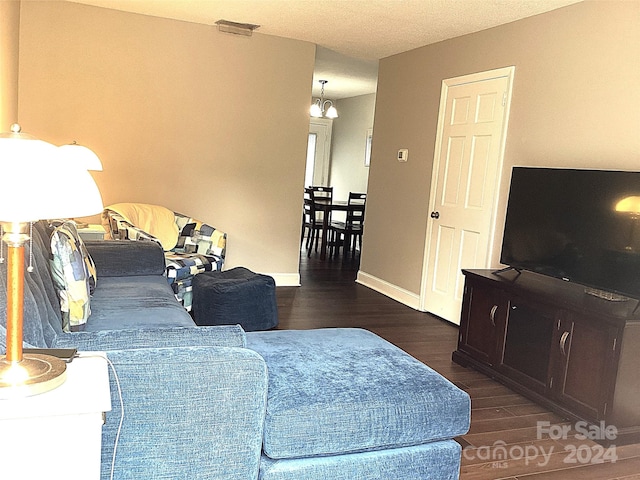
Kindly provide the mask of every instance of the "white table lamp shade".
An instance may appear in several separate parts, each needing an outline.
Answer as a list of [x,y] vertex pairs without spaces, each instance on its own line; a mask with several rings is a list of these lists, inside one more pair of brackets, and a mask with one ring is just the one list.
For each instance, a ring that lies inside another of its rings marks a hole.
[[[100,193],[95,182],[78,156],[70,156],[69,151],[22,133],[14,133],[0,135],[0,173],[3,179],[0,198],[0,222],[28,222],[43,219],[78,217],[92,215],[100,212],[103,207]],[[88,148],[74,145],[69,147],[83,149],[95,156]]]
[[57,148],[62,159],[69,161],[77,162],[77,164],[87,170],[94,171],[103,171],[102,164],[98,156],[93,151],[86,147],[75,143],[64,145]]

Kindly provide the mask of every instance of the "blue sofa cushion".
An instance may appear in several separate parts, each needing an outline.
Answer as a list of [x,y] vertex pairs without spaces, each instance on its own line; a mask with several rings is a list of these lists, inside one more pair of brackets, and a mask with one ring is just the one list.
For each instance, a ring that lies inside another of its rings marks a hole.
[[269,390],[263,446],[264,453],[272,459],[331,455],[415,445],[446,439],[467,433],[470,422],[470,400],[467,394],[430,368],[374,334],[361,329],[323,329],[302,331],[247,332],[247,346],[262,355],[269,369]]
[[165,275],[165,262],[164,253],[159,244],[152,242],[134,242],[113,240],[115,241],[86,241],[85,245],[95,263],[97,274],[100,278],[107,277]]
[[155,275],[149,276],[115,277],[101,277],[99,286],[96,290],[91,300],[92,312],[85,327],[85,331],[114,330],[133,328],[160,328],[180,326],[187,326],[196,327],[190,316],[176,300],[171,289],[163,276]]
[[273,460],[263,455],[260,470],[259,480],[352,480],[356,479],[379,480],[458,480],[460,468],[461,446],[453,439],[414,446],[343,455],[277,460]]
[[196,328],[182,327],[176,327],[160,329],[146,329],[138,327],[126,330],[108,330],[92,332],[74,332],[64,335],[58,336],[52,348],[76,348],[81,351],[93,351],[126,350],[130,349],[171,347],[182,348],[194,346],[213,346],[246,348],[246,338],[245,333],[239,325],[203,327]]

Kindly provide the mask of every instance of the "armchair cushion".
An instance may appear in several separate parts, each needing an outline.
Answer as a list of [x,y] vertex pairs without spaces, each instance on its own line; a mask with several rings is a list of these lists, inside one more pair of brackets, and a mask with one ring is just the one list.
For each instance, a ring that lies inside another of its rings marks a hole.
[[197,253],[189,254],[170,252],[165,252],[165,256],[167,276],[170,279],[171,283],[190,278],[197,274],[205,272],[219,270],[217,263],[211,261],[211,258]]

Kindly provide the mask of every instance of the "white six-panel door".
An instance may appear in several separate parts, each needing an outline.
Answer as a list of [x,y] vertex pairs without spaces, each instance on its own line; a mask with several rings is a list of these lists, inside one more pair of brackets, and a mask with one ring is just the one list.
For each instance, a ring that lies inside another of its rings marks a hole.
[[430,312],[459,325],[463,290],[462,268],[487,268],[495,223],[495,210],[505,141],[512,81],[514,68],[503,69],[443,81],[435,156],[421,296],[421,309]]

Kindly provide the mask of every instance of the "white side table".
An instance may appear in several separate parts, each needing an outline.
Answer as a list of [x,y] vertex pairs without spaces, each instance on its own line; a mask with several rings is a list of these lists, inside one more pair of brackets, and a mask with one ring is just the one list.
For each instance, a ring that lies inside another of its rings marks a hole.
[[19,478],[24,480],[54,478],[79,479],[87,480],[100,478],[101,434],[103,422],[103,413],[111,410],[110,394],[107,363],[104,352],[84,352],[67,365],[67,379],[61,386],[47,393],[19,399],[0,400],[0,468],[2,478]]

